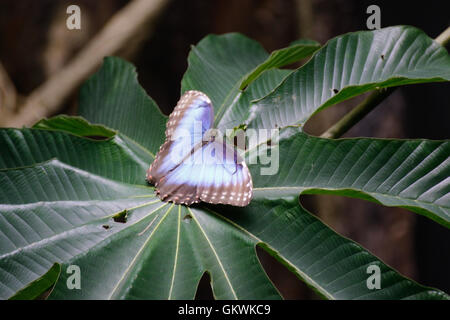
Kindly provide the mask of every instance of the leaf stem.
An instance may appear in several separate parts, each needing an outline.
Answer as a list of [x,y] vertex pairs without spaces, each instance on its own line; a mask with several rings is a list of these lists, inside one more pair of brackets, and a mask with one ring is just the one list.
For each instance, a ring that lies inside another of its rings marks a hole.
[[[331,139],[338,138],[341,136],[362,119],[369,113],[394,91],[398,87],[389,87],[375,90],[361,103],[344,116],[337,122],[320,136],[323,138],[329,138]],[[447,45],[450,41],[450,27],[449,27],[439,35],[435,40],[435,41],[443,46]]]

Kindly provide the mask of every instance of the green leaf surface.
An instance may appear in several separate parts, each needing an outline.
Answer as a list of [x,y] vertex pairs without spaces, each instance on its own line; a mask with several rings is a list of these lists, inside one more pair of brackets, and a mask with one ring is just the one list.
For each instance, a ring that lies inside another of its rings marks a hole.
[[241,90],[245,89],[246,86],[253,81],[264,71],[273,68],[279,68],[293,63],[310,56],[316,51],[320,48],[320,44],[315,41],[309,40],[296,40],[289,46],[285,48],[273,51],[267,59],[253,70],[242,82],[240,86]]
[[[448,295],[434,289],[421,286],[415,282],[403,277],[372,255],[359,245],[337,234],[318,219],[299,206],[297,198],[278,200],[260,198],[251,202],[249,207],[232,211],[225,208],[216,208],[217,212],[221,212],[231,224],[242,230],[257,241],[265,249],[310,286],[320,295],[328,299],[449,299]],[[380,268],[381,280],[381,289],[375,290],[368,290],[367,281],[369,275],[366,268],[371,265],[375,265]]]
[[450,228],[450,141],[409,140],[358,138],[333,140],[312,137],[300,132],[271,147],[272,151],[280,154],[279,168],[276,175],[262,175],[260,166],[254,165],[250,166],[255,187],[255,197],[263,196],[280,197],[295,195],[302,193],[325,193],[341,195],[369,200],[388,206],[402,207],[424,215]]
[[60,115],[49,119],[43,119],[36,123],[33,127],[39,129],[60,131],[67,132],[83,137],[91,138],[97,140],[102,140],[110,138],[114,136],[116,132],[105,127],[101,125],[93,125],[88,122],[82,117],[71,117],[64,115]]
[[214,35],[208,35],[195,46],[193,46],[188,57],[188,68],[181,82],[181,94],[188,90],[199,89],[210,97],[214,107],[214,111],[216,119],[221,117],[222,115],[229,107],[237,102],[241,94],[239,87],[245,75],[250,72],[269,57],[268,53],[263,49],[259,43],[240,34],[235,33],[231,33],[220,36]]
[[45,162],[56,158],[63,162],[68,163],[76,167],[117,181],[134,184],[143,184],[145,177],[141,173],[148,169],[148,165],[153,159],[148,153],[140,152],[140,148],[132,149],[135,145],[126,143],[118,134],[109,140],[98,141],[69,134],[66,131],[75,128],[78,121],[75,117],[73,126],[67,126],[65,131],[50,131],[38,129],[0,129],[0,147],[2,151],[0,159],[0,169],[31,166],[37,163]]
[[[198,209],[192,209],[162,202],[153,194],[153,188],[116,182],[54,160],[42,164],[26,167],[0,171],[0,184],[6,188],[0,193],[1,226],[10,226],[2,231],[0,250],[0,277],[3,281],[1,293],[3,298],[16,291],[56,261],[62,264],[62,273],[52,293],[52,298],[115,299],[119,298],[160,299],[193,298],[198,282],[205,271],[211,272],[215,296],[220,299],[277,298],[278,294],[267,277],[257,259],[254,244],[244,233]],[[65,271],[68,265],[77,265],[81,268],[82,290],[69,290],[66,285],[67,275]],[[112,218],[127,209],[127,223],[117,222]],[[250,279],[246,285],[242,279]]]
[[251,116],[245,120],[249,127],[262,128],[284,127],[290,125],[302,125],[314,114],[322,109],[374,89],[409,84],[450,80],[450,57],[445,49],[431,39],[423,32],[416,28],[404,26],[400,26],[371,31],[366,31],[351,33],[332,39],[316,53],[310,61],[287,77],[279,87],[262,99],[253,103]]
[[41,297],[42,293],[52,288],[58,277],[60,273],[61,269],[60,263],[55,263],[43,276],[32,282],[22,290],[18,291],[15,295],[10,298],[10,300],[32,300],[37,299]]
[[[200,277],[206,269],[211,274],[215,297],[221,299],[276,298],[277,294],[258,262],[254,246],[262,242],[274,254],[323,295],[329,298],[375,298],[379,297],[412,298],[445,298],[446,296],[434,290],[422,287],[400,276],[364,250],[350,241],[346,241],[299,207],[296,201],[255,200],[249,207],[237,210],[226,207],[216,208],[221,214],[214,213],[209,209],[177,206],[159,201],[148,187],[124,185],[53,160],[43,164],[0,172],[0,182],[11,192],[1,193],[2,220],[15,227],[7,230],[6,239],[2,239],[0,270],[9,274],[11,290],[39,272],[54,260],[63,263],[61,276],[52,293],[51,298],[115,299],[120,298],[151,298],[162,299],[193,298]],[[382,280],[387,286],[386,290],[373,292],[366,287],[363,280],[367,278],[366,267],[375,262],[382,270]],[[66,285],[68,275],[65,271],[68,265],[80,266],[82,279],[82,290],[69,290]],[[116,223],[112,217],[126,208],[128,217],[127,223]],[[327,272],[320,272],[323,265],[334,266]],[[14,186],[25,188],[22,194],[15,192]],[[344,278],[336,283],[330,279],[340,275]],[[309,244],[304,239],[311,239],[313,234],[318,237]],[[13,267],[18,265],[24,266],[28,272]],[[301,247],[307,256],[299,256]],[[23,194],[29,195],[29,199],[23,199]],[[59,193],[56,186],[62,186]],[[327,252],[327,258],[320,259]],[[23,186],[23,181],[31,182]]]
[[129,141],[145,149],[153,155],[159,150],[159,146],[163,143],[165,138],[164,134],[166,117],[162,114],[154,101],[148,96],[143,88],[138,84],[136,71],[133,65],[121,59],[114,57],[107,57],[101,69],[88,80],[82,87],[80,95],[80,99],[79,114],[92,123],[105,125],[110,128],[120,131]]
[[[276,68],[289,64],[311,55],[319,46],[317,42],[306,40],[298,41],[286,48],[275,51],[270,55],[256,42],[240,34],[231,33],[222,36],[210,35],[201,40],[197,45],[193,46],[188,58],[188,68],[182,80],[182,93],[188,90],[196,89],[204,92],[211,98],[215,113],[215,123],[217,128],[224,131],[240,124],[249,117],[249,106],[251,101],[264,97],[289,74],[291,70],[281,70]],[[245,87],[246,91],[239,89]]]

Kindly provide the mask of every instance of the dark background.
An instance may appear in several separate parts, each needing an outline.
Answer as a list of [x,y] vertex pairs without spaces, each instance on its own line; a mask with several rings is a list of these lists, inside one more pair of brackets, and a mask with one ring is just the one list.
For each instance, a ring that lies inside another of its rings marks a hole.
[[[381,27],[403,24],[419,27],[433,38],[449,26],[450,19],[448,1],[415,1],[301,0],[191,0],[187,1],[173,0],[153,24],[152,32],[144,28],[118,55],[136,64],[141,84],[167,115],[179,99],[180,82],[187,65],[187,56],[191,46],[210,33],[240,32],[258,41],[269,51],[282,47],[299,38],[311,38],[324,44],[328,39],[343,33],[366,29],[366,7],[376,3],[381,9]],[[28,94],[52,74],[60,69],[99,31],[109,18],[128,2],[123,0],[76,1],[26,0],[0,0],[0,61],[16,86],[20,99]],[[450,292],[450,234],[447,229],[423,217],[399,208],[386,208],[359,200],[332,196],[302,196],[301,203],[340,233],[356,241],[401,273],[422,283]],[[348,132],[346,136],[444,139],[449,138],[450,103],[449,84],[438,83],[403,87],[397,90],[366,118]],[[317,299],[316,295],[265,252],[258,250],[262,262],[269,275],[285,297],[291,299]],[[364,97],[360,97],[328,109],[315,116],[307,123],[306,132],[319,135]],[[80,5],[82,14],[82,30],[69,32],[65,27],[66,9],[69,4]],[[62,107],[61,113],[76,114],[77,96],[75,92]],[[212,298],[206,275],[201,283],[197,297],[201,299]]]

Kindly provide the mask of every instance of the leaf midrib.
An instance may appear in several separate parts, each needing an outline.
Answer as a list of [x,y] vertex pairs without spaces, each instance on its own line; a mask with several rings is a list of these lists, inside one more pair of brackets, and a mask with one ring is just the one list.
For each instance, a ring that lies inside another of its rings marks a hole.
[[[148,237],[138,251],[129,265],[123,273],[121,277],[109,295],[108,300],[111,300],[113,296],[121,284],[137,262],[138,258],[142,253],[147,246],[150,240],[166,217],[167,217],[174,205],[173,203],[164,214],[153,229]],[[140,222],[144,219],[149,217],[152,214],[167,205],[169,203],[165,203],[151,212],[147,214],[142,218],[133,224],[134,225]]]
[[175,254],[173,271],[172,274],[172,278],[170,287],[169,292],[168,300],[171,300],[172,292],[174,285],[175,278],[178,260],[178,254],[180,242],[180,238],[181,220],[181,205],[178,205],[178,209],[177,230],[177,241]]
[[328,299],[335,300],[335,298],[331,295],[321,286],[315,281],[293,264],[292,264],[290,260],[285,258],[280,252],[258,237],[243,227],[233,221],[229,219],[217,212],[209,208],[204,209],[212,213],[221,219],[229,223],[251,237],[259,243],[262,243],[274,252],[277,252],[280,257],[292,268],[299,274],[301,278],[308,282],[310,284]]
[[[39,245],[43,243],[46,244],[54,239],[58,239],[65,235],[81,229],[86,226],[94,224],[98,222],[106,219],[111,218],[118,214],[124,210],[128,210],[129,211],[144,207],[161,201],[158,198],[157,200],[144,203],[131,208],[122,209],[113,213],[109,215],[103,216],[87,222],[67,230],[54,234],[49,237],[43,238],[38,241],[30,243],[25,246],[16,249],[7,253],[0,255],[0,259],[8,258],[16,254],[29,249],[39,247]],[[60,201],[53,201],[56,202],[62,202]],[[128,199],[127,197],[123,200]]]
[[201,225],[197,218],[189,207],[187,207],[189,212],[190,212],[194,220],[197,224],[202,233],[210,247],[215,256],[216,259],[219,265],[230,288],[235,300],[238,300],[238,298],[231,283],[227,273],[224,268],[220,259],[215,249]]

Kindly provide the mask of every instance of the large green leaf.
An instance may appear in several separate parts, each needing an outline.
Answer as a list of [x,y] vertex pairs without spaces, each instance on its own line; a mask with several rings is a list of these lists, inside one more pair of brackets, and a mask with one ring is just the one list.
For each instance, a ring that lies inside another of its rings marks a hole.
[[[117,58],[109,58],[82,90],[80,110],[82,115],[92,122],[104,125],[119,132],[113,136],[110,129],[98,125],[92,126],[79,118],[60,117],[43,121],[31,129],[0,129],[0,298],[8,298],[44,274],[56,262],[61,263],[61,273],[50,298],[95,298],[102,299],[135,298],[189,299],[194,297],[197,285],[204,272],[209,272],[215,297],[221,299],[266,299],[279,298],[279,294],[262,269],[255,252],[255,246],[260,245],[323,296],[332,299],[401,299],[447,299],[447,295],[437,290],[424,287],[402,276],[355,243],[338,235],[299,205],[296,194],[322,189],[352,196],[363,196],[390,205],[404,205],[377,198],[378,192],[388,185],[362,184],[371,173],[378,178],[388,173],[374,166],[393,166],[387,156],[372,162],[372,171],[363,172],[361,162],[353,152],[370,150],[371,139],[361,139],[360,146],[353,147],[345,142],[307,137],[304,133],[289,134],[273,147],[282,149],[279,174],[269,183],[270,177],[259,176],[258,167],[252,166],[256,199],[247,207],[239,209],[228,206],[194,206],[189,208],[161,202],[144,180],[146,170],[164,137],[164,118],[137,82],[133,67]],[[268,54],[253,41],[239,35],[210,36],[198,44],[190,55],[189,68],[183,80],[183,90],[198,89],[210,95],[216,107],[216,123],[224,130],[232,123],[239,124],[250,115],[249,101],[261,98],[274,89],[291,71],[267,69],[241,92],[239,86],[252,70],[268,59]],[[420,142],[423,153],[417,152],[412,159],[405,159],[403,150],[398,160],[405,173],[423,168],[415,161],[435,147],[430,165],[424,159],[423,182],[417,182],[420,190],[425,185],[442,193],[448,192],[441,179],[449,164],[439,165],[438,160],[448,153],[448,144],[441,142]],[[377,264],[381,270],[381,290],[369,290],[366,285],[367,266]],[[445,217],[432,210],[446,206],[448,198],[444,197],[439,200],[434,198],[434,207],[415,204],[413,208],[437,220]],[[67,267],[73,264],[81,267],[81,290],[67,288]],[[412,148],[418,141],[394,142],[393,149]],[[353,181],[344,179],[348,184],[338,185],[337,180],[349,167]],[[301,167],[304,158],[308,166],[321,165],[325,169],[313,171],[314,175],[308,176],[308,167]],[[374,140],[375,150],[383,150],[383,143]],[[275,185],[281,193],[263,189]],[[408,182],[394,179],[390,183],[401,185]],[[286,166],[290,161],[294,168],[290,173]],[[346,150],[351,152],[349,157],[342,156]],[[329,156],[334,162],[321,158]],[[339,170],[332,170],[335,163]]]
[[165,121],[166,117],[162,114],[154,101],[146,94],[144,89],[137,83],[137,75],[132,65],[118,58],[112,57],[106,57],[102,68],[87,81],[81,89],[80,98],[79,114],[92,123],[99,123],[120,131],[126,140],[130,140],[154,156],[164,140]]
[[320,44],[314,41],[310,40],[298,40],[293,42],[289,47],[277,50],[271,53],[269,57],[262,63],[253,70],[245,78],[240,85],[241,90],[245,89],[246,86],[257,78],[260,74],[266,70],[273,68],[277,68],[285,66],[298,61],[304,58],[308,57],[313,53],[320,48]]
[[[191,209],[162,202],[154,195],[153,188],[117,182],[90,172],[96,168],[94,162],[85,157],[84,170],[53,160],[31,166],[0,171],[0,182],[2,189],[0,193],[1,227],[0,261],[1,297],[6,298],[41,274],[55,262],[63,263],[60,279],[52,293],[53,298],[157,298],[162,299],[193,298],[198,282],[205,271],[211,272],[215,296],[220,299],[277,298],[278,294],[258,263],[253,240],[239,230],[202,210]],[[82,290],[69,290],[66,285],[67,266],[72,264],[79,265],[82,273]],[[126,223],[114,218],[126,209]],[[111,144],[112,140],[101,143]]]
[[[221,36],[209,35],[199,42],[197,46],[193,46],[188,58],[189,66],[182,80],[182,92],[193,89],[201,90],[211,98],[215,111],[215,122],[218,128],[222,130],[229,129],[243,121],[249,114],[248,106],[251,100],[262,98],[278,85],[285,76],[289,74],[289,70],[280,70],[275,67],[280,67],[311,55],[318,47],[318,43],[307,41],[293,43],[290,47],[279,50],[270,55],[256,42],[240,34],[232,33]],[[250,84],[246,91],[241,91],[239,87],[245,87]],[[234,121],[219,121],[224,117]],[[251,85],[255,78],[258,83]]]
[[32,282],[24,288],[19,291],[13,296],[9,300],[31,300],[38,299],[42,297],[42,293],[46,291],[51,289],[56,281],[60,273],[61,269],[61,264],[55,263],[43,276]]
[[60,131],[72,133],[84,137],[88,137],[99,140],[111,138],[116,134],[116,132],[107,128],[102,125],[93,125],[87,122],[84,118],[80,117],[69,117],[64,115],[60,115],[55,117],[50,120],[46,119],[41,120],[32,127],[37,128],[51,130]]
[[181,82],[182,87],[181,89],[182,93],[188,90],[201,88],[203,92],[209,96],[215,109],[216,118],[219,115],[236,100],[236,96],[239,95],[239,87],[244,75],[250,72],[269,57],[268,53],[264,50],[258,42],[251,40],[240,34],[235,33],[231,33],[222,36],[212,35],[207,36],[191,49],[188,59],[188,68]]
[[450,226],[450,141],[380,139],[360,138],[333,140],[312,137],[300,132],[270,147],[272,151],[280,154],[279,170],[276,175],[261,175],[260,166],[254,165],[250,166],[255,186],[255,197],[262,195],[276,198],[304,193],[326,193],[349,196],[377,202],[387,206],[403,207],[426,216],[448,227]]
[[[142,172],[148,168],[148,163],[153,160],[148,153],[142,152],[138,149],[134,149],[118,135],[109,140],[99,141],[80,137],[63,132],[32,129],[2,129],[0,133],[0,147],[2,151],[0,159],[0,169],[30,166],[56,158],[61,161],[90,172],[117,181],[135,184],[141,184],[145,181]],[[60,122],[60,118],[56,117],[53,121]],[[74,118],[72,123],[78,123],[78,119]],[[50,127],[50,120],[46,124]],[[67,129],[75,126],[68,126]]]
[[[322,296],[328,299],[449,299],[448,295],[434,289],[423,287],[412,281],[403,277],[365,250],[359,245],[337,234],[299,205],[297,198],[279,200],[265,199],[259,196],[247,208],[230,211],[225,208],[216,208],[217,212],[222,212],[224,218],[254,239],[266,250],[284,264],[301,279]],[[368,290],[367,285],[368,274],[367,269],[371,264],[379,267],[381,271],[381,290]]]
[[[447,226],[450,220],[450,205],[448,196],[449,146],[447,142],[418,141],[389,141],[365,139],[340,142],[310,138],[300,132],[301,126],[320,106],[325,107],[377,87],[420,82],[443,81],[450,78],[450,57],[444,49],[416,28],[400,26],[371,31],[352,33],[330,40],[327,45],[318,51],[308,63],[286,77],[285,70],[273,69],[266,71],[243,91],[237,92],[234,88],[229,90],[234,99],[227,107],[227,111],[216,116],[216,123],[220,129],[235,127],[244,124],[258,128],[272,128],[298,124],[299,129],[296,137],[291,137],[294,130],[286,130],[287,134],[280,134],[280,170],[276,176],[260,176],[260,165],[252,167],[252,174],[258,193],[264,190],[275,196],[293,195],[301,192],[332,193],[372,200],[390,206],[400,206],[425,215]],[[237,55],[218,56],[213,54],[203,56],[203,67],[196,64],[189,68],[183,80],[187,79],[191,88],[205,91],[203,82],[193,74],[199,70],[210,74],[214,65],[227,65],[243,54],[240,49],[248,47],[241,44],[242,38],[231,43],[229,38],[214,37],[207,43],[201,42],[195,47],[197,51],[208,52],[209,47],[226,47]],[[214,74],[212,87],[222,82],[222,71]],[[265,96],[279,81],[284,81],[272,92]],[[192,62],[197,57],[194,50],[190,57]],[[267,64],[268,58],[255,69]],[[336,95],[333,91],[334,86],[340,90]],[[237,71],[233,81],[240,79]],[[325,91],[325,86],[335,85]],[[246,75],[247,71],[243,70],[240,75]],[[288,141],[284,142],[285,137],[290,137]]]
[[[356,244],[337,235],[298,205],[297,201],[257,199],[247,208],[229,211],[229,207],[189,208],[163,203],[153,196],[152,188],[126,185],[53,160],[42,164],[0,172],[0,182],[9,192],[1,192],[2,226],[10,226],[4,231],[0,261],[3,283],[2,298],[13,292],[42,272],[55,260],[63,263],[61,276],[52,294],[52,298],[193,298],[200,276],[206,270],[211,273],[216,298],[276,298],[277,294],[258,263],[254,246],[260,243],[324,296],[330,298],[445,298],[444,294],[420,286],[396,273]],[[377,291],[368,290],[365,284],[367,278],[366,267],[374,263],[382,269],[382,283],[387,287]],[[82,273],[82,290],[69,290],[66,285],[67,267],[72,264],[78,265]],[[126,209],[126,223],[116,222],[114,216]],[[19,193],[15,186],[23,186]]]
[[[124,184],[96,175],[85,170],[96,170],[92,161],[87,161],[83,170],[52,160],[35,166],[0,171],[0,182],[7,192],[0,193],[3,226],[8,226],[3,232],[0,266],[9,291],[1,290],[2,294],[12,293],[56,261],[63,263],[61,276],[52,294],[54,298],[193,298],[199,279],[205,270],[211,273],[216,298],[276,298],[277,294],[258,263],[254,246],[260,242],[323,295],[329,298],[407,298],[444,298],[444,294],[420,286],[402,277],[353,242],[343,239],[301,208],[296,201],[269,200],[259,197],[247,208],[231,211],[229,207],[189,208],[164,203],[155,198],[151,188]],[[369,264],[377,264],[382,269],[382,282],[387,288],[375,292],[367,289],[365,282],[367,276],[366,269]],[[78,265],[82,273],[82,290],[69,290],[66,285],[68,275],[65,271],[70,264]],[[114,216],[126,209],[126,223],[116,222]],[[111,144],[113,141],[105,141],[101,144]],[[324,265],[331,267],[322,271]],[[342,276],[340,281],[332,281]]]
[[[327,107],[368,91],[378,88],[409,84],[450,80],[450,57],[445,49],[428,37],[421,31],[412,27],[401,26],[381,29],[381,30],[350,33],[330,40],[324,47],[319,50],[309,62],[299,69],[291,74],[273,92],[262,99],[253,103],[251,116],[245,119],[239,119],[251,127],[262,128],[284,127],[290,125],[302,125],[316,112]],[[226,119],[221,121],[230,121]]]

